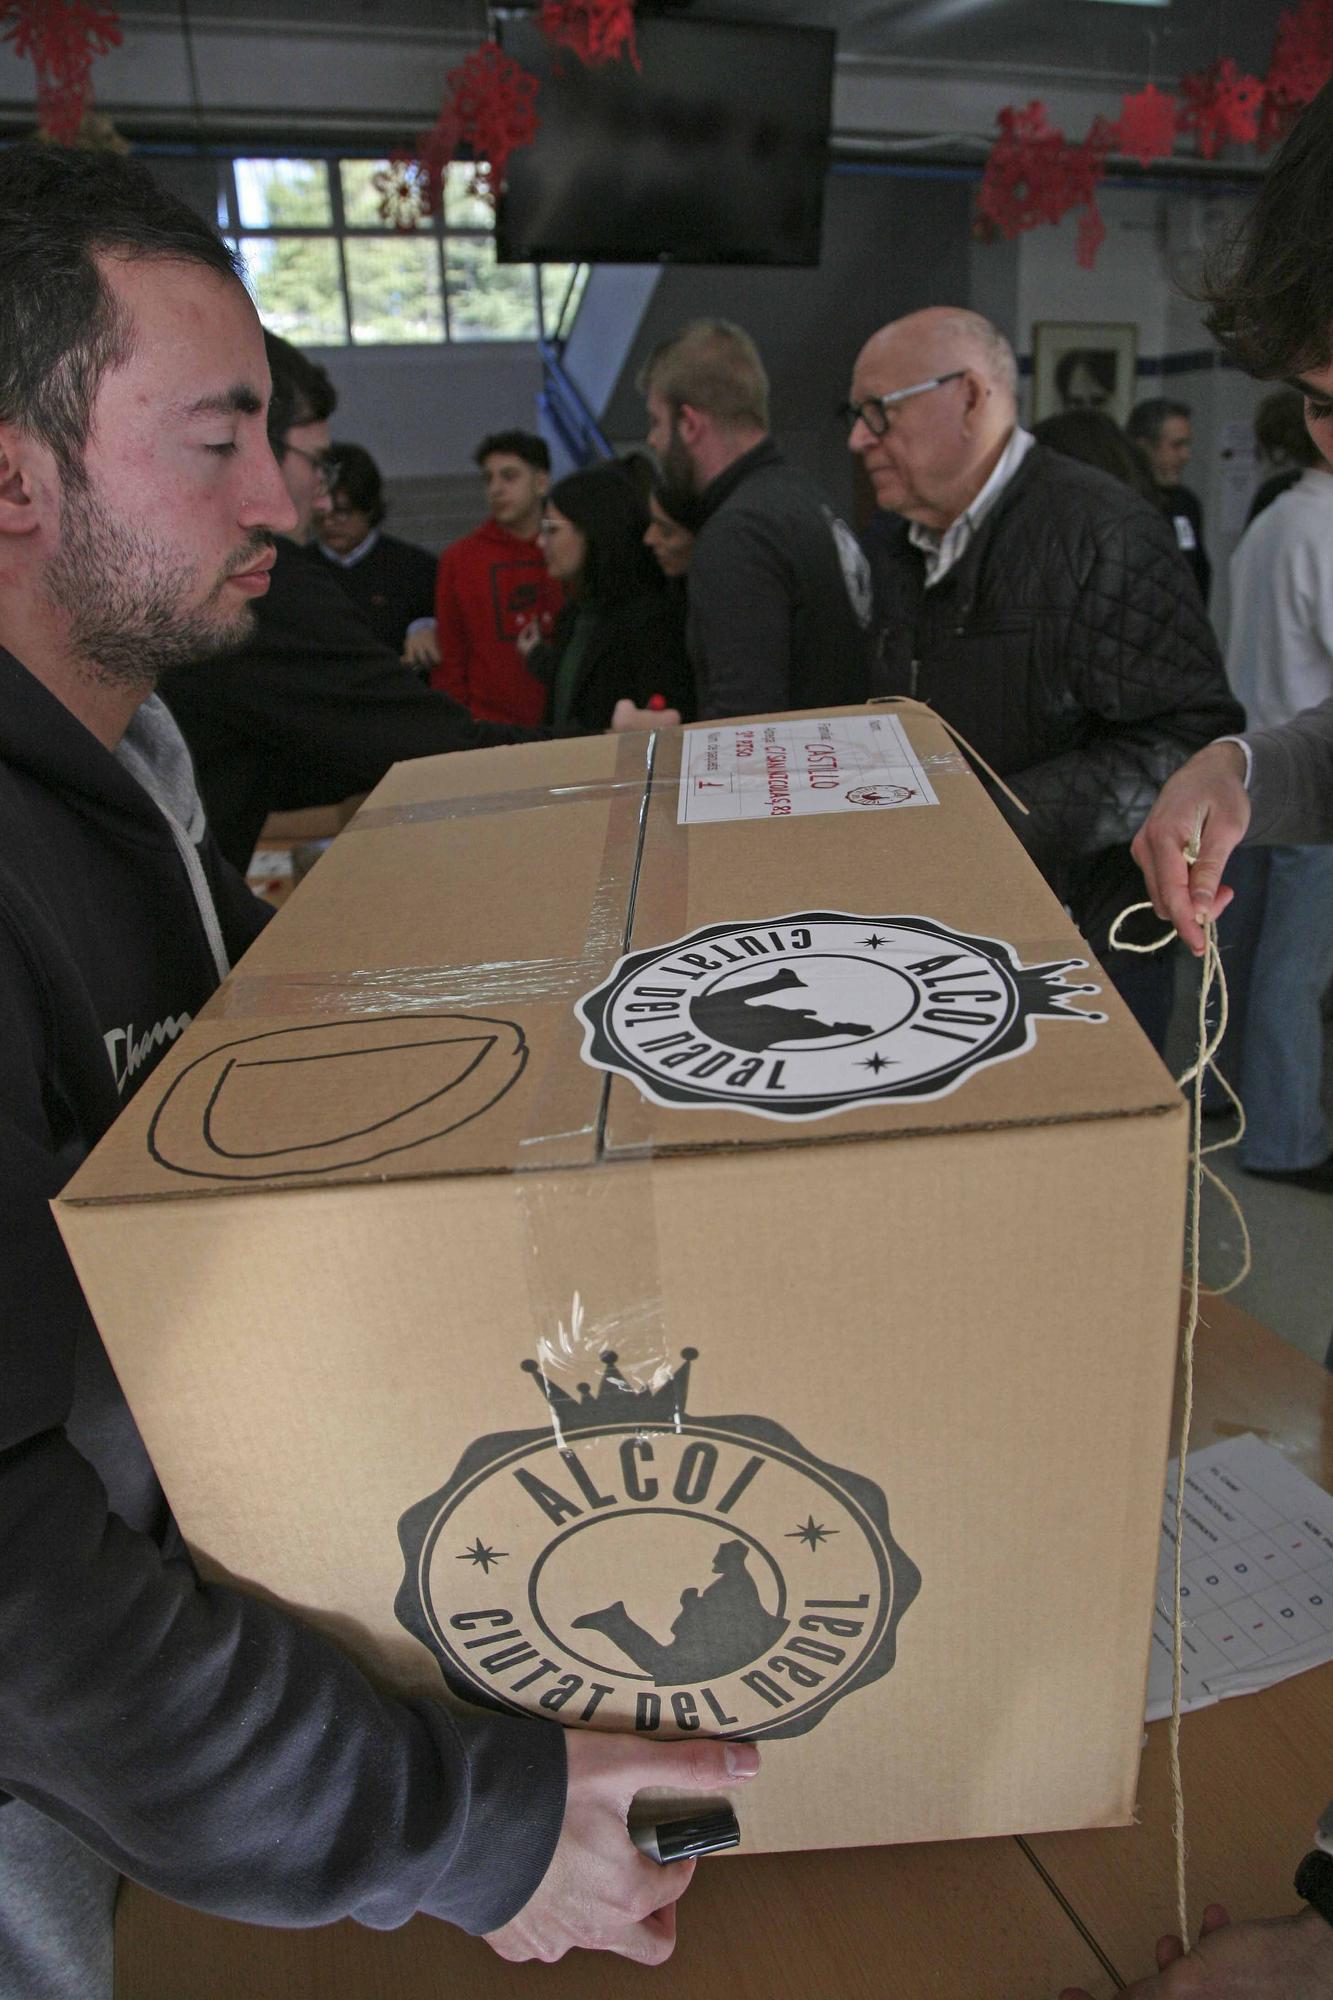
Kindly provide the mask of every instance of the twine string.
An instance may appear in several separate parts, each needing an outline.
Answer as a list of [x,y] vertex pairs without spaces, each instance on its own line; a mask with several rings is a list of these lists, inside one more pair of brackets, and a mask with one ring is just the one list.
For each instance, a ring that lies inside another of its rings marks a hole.
[[[1182,1394],[1177,1449],[1177,1483],[1174,1512],[1172,1631],[1172,1693],[1169,1736],[1178,1932],[1186,1952],[1191,1951],[1187,1900],[1185,1811],[1180,1751],[1183,1645],[1182,1573],[1185,1477],[1193,1413],[1195,1339],[1199,1323],[1200,1280],[1200,1207],[1205,1182],[1225,1198],[1238,1224],[1241,1242],[1241,1266],[1227,1284],[1212,1289],[1221,1297],[1242,1283],[1252,1268],[1252,1244],[1243,1211],[1234,1193],[1206,1163],[1206,1157],[1238,1145],[1246,1128],[1242,1102],[1214,1061],[1227,1027],[1229,1009],[1227,984],[1212,917],[1202,921],[1205,941],[1198,998],[1195,1059],[1176,1080],[1181,1088],[1189,1087],[1190,1118],[1189,1191],[1186,1278],[1188,1305],[1181,1341]],[[1237,1113],[1237,1130],[1205,1147],[1202,1142],[1204,1083],[1211,1072]],[[1124,909],[1111,927],[1108,941],[1113,948],[1142,955],[1158,952],[1173,943],[1174,929],[1146,944],[1132,943],[1120,935],[1126,920],[1153,907],[1146,901]],[[1202,826],[1197,826],[1184,854],[1188,866],[1197,860]],[[1210,1030],[1207,1012],[1215,989],[1218,997],[1217,1024]]]

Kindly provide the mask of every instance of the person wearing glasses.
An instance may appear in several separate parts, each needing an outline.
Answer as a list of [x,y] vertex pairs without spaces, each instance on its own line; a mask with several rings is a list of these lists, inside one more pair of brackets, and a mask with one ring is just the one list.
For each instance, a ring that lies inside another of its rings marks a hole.
[[[874,691],[925,699],[970,742],[1030,809],[1024,817],[997,799],[1033,858],[1099,954],[1118,911],[1139,898],[1129,844],[1163,781],[1203,743],[1240,726],[1242,712],[1228,691],[1218,647],[1169,525],[1152,504],[1109,475],[1038,444],[1018,422],[1015,354],[998,330],[974,312],[934,307],[885,326],[862,348],[845,411],[851,450],[860,457],[887,520],[872,543],[879,629]],[[1171,971],[1163,958],[1107,953],[1107,969],[1153,1042],[1161,1048],[1170,1007]]]
[[698,496],[700,521],[687,579],[687,641],[703,719],[862,702],[869,693],[870,574],[852,529],[836,517],[813,479],[788,463],[769,433],[768,378],[756,346],[741,328],[719,319],[690,322],[652,352],[638,379],[649,413],[648,441],[668,482]]
[[369,790],[395,762],[424,755],[540,739],[551,731],[475,720],[461,704],[431,687],[368,627],[331,572],[311,562],[303,546],[330,510],[339,475],[328,432],[337,394],[325,370],[278,336],[264,334],[273,387],[267,433],[297,519],[289,535],[278,535],[269,591],[255,603],[255,631],[238,655],[198,660],[167,675],[161,690],[191,750],[208,819],[225,857],[244,873],[268,813],[325,806]]
[[383,530],[387,509],[380,469],[370,452],[358,444],[336,440],[330,448],[336,471],[332,481],[330,506],[318,521],[316,538],[310,549],[310,560],[324,562],[381,642],[399,652],[408,663],[424,673],[439,661],[435,615],[436,556]]

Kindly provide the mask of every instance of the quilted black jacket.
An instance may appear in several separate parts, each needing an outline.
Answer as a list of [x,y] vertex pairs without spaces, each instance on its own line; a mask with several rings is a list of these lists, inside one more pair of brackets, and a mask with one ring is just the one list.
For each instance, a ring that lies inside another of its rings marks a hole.
[[1144,892],[1127,847],[1166,778],[1202,744],[1243,727],[1243,711],[1230,694],[1214,636],[1169,522],[1150,504],[1105,474],[1038,445],[1032,448],[956,566],[931,590],[924,589],[924,564],[903,520],[879,521],[867,540],[876,577],[879,636],[874,692],[925,699],[973,745],[1030,808],[1025,818],[996,798],[1042,872],[1097,950],[1118,910]]

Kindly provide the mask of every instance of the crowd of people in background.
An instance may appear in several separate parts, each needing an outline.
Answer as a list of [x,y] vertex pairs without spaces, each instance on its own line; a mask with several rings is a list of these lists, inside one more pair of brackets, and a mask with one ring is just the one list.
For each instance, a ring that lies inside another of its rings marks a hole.
[[[624,1837],[627,1801],[650,1781],[693,1793],[754,1775],[754,1746],[710,1741],[643,1746],[500,1714],[450,1722],[439,1705],[381,1695],[318,1632],[251,1593],[203,1584],[188,1564],[52,1223],[49,1201],[124,1102],[101,1022],[132,1020],[161,1042],[196,1015],[266,918],[240,879],[268,815],[364,792],[395,762],[427,754],[899,696],[927,700],[1030,810],[995,802],[1097,951],[1144,868],[1155,906],[1195,951],[1214,911],[1236,975],[1238,1063],[1252,1123],[1245,1167],[1316,1191],[1333,1189],[1333,1153],[1321,1105],[1322,1009],[1333,968],[1333,583],[1333,250],[1310,278],[1290,248],[1333,211],[1333,86],[1306,113],[1271,171],[1243,257],[1209,324],[1243,367],[1283,388],[1260,406],[1258,440],[1272,470],[1234,557],[1227,662],[1210,623],[1203,512],[1187,486],[1192,413],[1169,397],[1138,404],[1122,434],[1107,413],[1094,353],[1070,367],[1085,408],[1027,430],[1013,345],[982,316],[943,304],[867,331],[841,415],[873,505],[857,533],[771,434],[767,374],[750,335],[723,320],[694,321],[649,354],[640,374],[648,452],[552,478],[546,444],[522,428],[492,431],[477,447],[488,518],[438,559],[388,535],[382,477],[365,447],[332,441],[337,394],[325,369],[259,325],[231,250],[134,162],[17,146],[0,155],[0,716],[3,720],[0,966],[6,1285],[16,1318],[0,1434],[5,1809],[0,1818],[0,1950],[54,1965],[60,1993],[109,1994],[109,1922],[118,1870],[224,1913],[271,1923],[402,1922],[420,1908],[487,1935],[506,1958],[552,1958],[577,1943],[655,1962],[671,1952],[674,1899]],[[1209,1929],[1201,1962],[1261,1965],[1252,1992],[1291,1992],[1298,1959],[1329,1989],[1331,1942],[1320,1919]],[[1165,961],[1107,954],[1107,973],[1160,1047],[1171,1000]]]
[[[381,473],[363,446],[332,444],[325,492],[314,500],[307,558],[341,585],[362,626],[452,705],[451,748],[469,741],[461,719],[514,733],[580,732],[840,704],[900,693],[931,701],[1030,808],[1022,818],[996,799],[1087,936],[1155,1046],[1165,1048],[1175,985],[1171,960],[1111,953],[1108,927],[1135,891],[1129,844],[1162,782],[1194,749],[1253,720],[1277,721],[1333,689],[1333,570],[1310,554],[1333,485],[1295,389],[1277,389],[1258,406],[1254,440],[1264,475],[1232,567],[1232,622],[1225,672],[1207,612],[1212,576],[1201,501],[1184,480],[1193,447],[1193,410],[1177,397],[1142,399],[1121,427],[1103,396],[1066,396],[1067,407],[1027,429],[1019,422],[1019,367],[1005,334],[973,313],[939,307],[881,330],[862,352],[845,414],[870,503],[856,533],[771,435],[768,380],[756,345],[739,326],[696,320],[650,353],[640,373],[647,446],[552,480],[548,442],[521,427],[490,433],[476,447],[487,518],[435,558],[387,534]],[[1223,932],[1236,996],[1226,1053],[1251,1109],[1246,1170],[1316,1188],[1333,1186],[1332,1144],[1321,1106],[1324,995],[1333,972],[1333,883],[1324,853],[1235,858],[1236,903]],[[353,777],[317,744],[305,780],[286,773],[261,788],[267,807],[296,805]],[[356,783],[374,782],[384,737],[374,731]],[[237,860],[257,825],[255,807],[229,848]],[[327,657],[331,634],[306,647]]]

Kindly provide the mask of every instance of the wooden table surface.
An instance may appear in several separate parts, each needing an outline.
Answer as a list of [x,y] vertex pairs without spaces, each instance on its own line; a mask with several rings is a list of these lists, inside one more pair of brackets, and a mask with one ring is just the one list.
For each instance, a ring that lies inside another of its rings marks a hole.
[[[1010,2000],[1053,2000],[1063,1984],[1080,1983],[1098,2000],[1151,1969],[1154,1937],[1174,1925],[1174,1871],[1165,1723],[1149,1728],[1140,1784],[1140,1823],[1128,1829],[945,1844],[731,1859],[703,1865],[682,1907],[680,1940],[670,1964],[651,1973],[604,1955],[578,1954],[555,1967],[507,1966],[480,1943],[426,1918],[387,1934],[345,1923],[312,1932],[273,1932],[188,1912],[132,1884],[122,1892],[117,1921],[117,2000],[423,2000],[458,1994],[476,2000],[540,1994],[544,2000],[683,2000],[718,1990],[733,2000]],[[1236,1917],[1279,1914],[1297,1907],[1290,1876],[1333,1789],[1333,1672],[1333,1666],[1187,1716],[1182,1731],[1192,1911],[1210,1899],[1226,1902]],[[1226,1301],[1206,1300],[1199,1342],[1194,1447],[1253,1430],[1320,1484],[1333,1490],[1333,1378]]]

